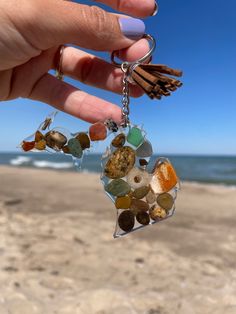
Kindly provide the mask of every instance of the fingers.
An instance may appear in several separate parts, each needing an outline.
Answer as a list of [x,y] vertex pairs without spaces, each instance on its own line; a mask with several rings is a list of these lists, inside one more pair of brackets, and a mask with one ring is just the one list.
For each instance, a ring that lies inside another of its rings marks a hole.
[[[75,48],[70,47],[66,47],[64,50],[62,60],[62,72],[66,75],[78,80],[86,84],[117,93],[122,93],[122,82],[123,72],[119,69],[115,67],[111,64],[103,60],[85,52]],[[129,61],[133,61],[141,57],[147,53],[148,49],[148,44],[146,40],[141,40],[128,49],[120,53],[122,58]],[[130,94],[134,97],[140,97],[143,93],[140,88],[131,85],[130,90]]]
[[155,1],[153,0],[142,0],[144,1],[136,0],[97,0],[99,1],[94,0],[97,2],[103,3],[108,5],[116,10],[126,13],[133,16],[140,17],[145,17],[150,16],[154,13],[155,9]]
[[81,119],[88,122],[93,123],[97,121],[103,121],[106,119],[110,118],[119,123],[121,122],[121,109],[117,106],[106,101],[81,91],[66,83],[57,79],[49,74],[45,74],[35,85],[31,92],[29,98],[43,102],[53,106],[58,109]]
[[[133,43],[142,37],[145,31],[145,25],[141,20],[117,15],[109,13],[96,6],[88,6],[66,1],[50,0],[34,1],[34,9],[38,13],[32,14],[21,12],[17,12],[17,28],[23,33],[25,38],[30,42],[32,46],[42,50],[45,50],[53,46],[64,43],[68,43],[95,50],[110,51],[122,49],[128,47]],[[32,5],[26,10],[32,10]]]

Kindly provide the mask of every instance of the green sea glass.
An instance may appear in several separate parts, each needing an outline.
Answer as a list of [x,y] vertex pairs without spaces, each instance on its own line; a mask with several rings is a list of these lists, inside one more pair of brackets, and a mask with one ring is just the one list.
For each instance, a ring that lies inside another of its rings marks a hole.
[[144,139],[142,132],[139,128],[136,127],[132,127],[129,132],[127,138],[127,142],[136,147],[138,147],[143,143]]

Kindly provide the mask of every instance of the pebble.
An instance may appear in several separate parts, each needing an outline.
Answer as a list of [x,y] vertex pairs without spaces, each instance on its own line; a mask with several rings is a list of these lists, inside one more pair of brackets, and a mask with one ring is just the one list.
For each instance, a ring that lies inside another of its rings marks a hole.
[[68,148],[72,156],[76,157],[77,158],[81,158],[83,153],[83,151],[79,141],[77,138],[71,138],[68,142]]
[[90,141],[89,137],[86,133],[82,132],[80,133],[78,133],[75,138],[79,141],[82,149],[83,150],[90,148]]
[[161,219],[166,218],[167,214],[165,210],[161,208],[153,206],[149,211],[149,212],[151,219],[156,220],[157,220]]
[[152,179],[150,183],[152,189],[155,193],[160,194],[170,191],[172,188],[176,186],[178,182],[178,178],[173,167],[172,166],[168,161],[157,162],[155,166],[153,171],[153,175]]
[[150,218],[148,213],[144,212],[140,212],[136,215],[136,219],[140,224],[144,225],[148,225],[150,222]]
[[151,189],[146,196],[146,201],[150,204],[154,204],[152,203],[156,202],[156,195],[155,194]]
[[153,151],[151,143],[149,141],[145,141],[141,146],[140,145],[136,151],[136,156],[143,158],[151,157],[153,153]]
[[107,130],[106,126],[102,123],[100,122],[98,122],[90,126],[89,131],[90,140],[93,141],[98,141],[105,140],[107,136]]
[[143,143],[144,139],[142,132],[139,128],[135,127],[132,127],[129,132],[127,138],[128,143],[129,143],[134,146],[137,147],[141,145]]
[[137,189],[133,192],[133,197],[137,199],[141,199],[145,197],[148,193],[150,189],[150,187],[148,186],[145,186],[141,187]]
[[128,174],[127,177],[127,181],[133,189],[137,189],[144,186],[148,186],[150,182],[151,178],[150,174],[144,170],[142,170],[138,168],[134,167]]
[[157,202],[159,206],[168,211],[171,210],[174,204],[174,200],[172,196],[168,193],[162,193],[164,194],[160,194],[157,198]]
[[108,178],[115,179],[121,178],[126,176],[130,171],[133,167],[135,163],[135,152],[131,147],[125,146],[123,147],[118,149],[112,154],[110,158],[107,162],[105,166],[104,173]]
[[116,180],[112,180],[109,184],[105,186],[105,191],[114,196],[125,196],[130,192],[131,188],[127,182],[121,179],[114,179]]
[[148,165],[148,161],[145,159],[140,159],[139,162],[140,166],[143,166],[141,167],[146,166]]
[[47,133],[46,132],[45,138],[47,146],[55,150],[61,150],[64,145],[66,144],[67,140],[67,138],[61,133],[57,131],[52,130]]
[[62,150],[65,154],[70,154],[70,151],[68,145],[67,145],[63,147]]
[[134,212],[132,213],[137,214],[139,212],[147,212],[149,209],[149,205],[144,201],[137,199],[132,199],[130,209]]
[[111,144],[113,145],[111,146],[118,148],[123,147],[126,141],[126,139],[125,134],[121,133],[122,134],[117,135],[113,140]]
[[119,215],[118,222],[119,226],[123,231],[128,232],[132,231],[132,230],[134,227],[135,221],[135,217],[133,213],[131,211],[127,210],[125,211],[124,211]]
[[115,205],[117,209],[129,209],[131,204],[131,198],[127,195],[122,197],[117,197],[116,202],[115,200]]

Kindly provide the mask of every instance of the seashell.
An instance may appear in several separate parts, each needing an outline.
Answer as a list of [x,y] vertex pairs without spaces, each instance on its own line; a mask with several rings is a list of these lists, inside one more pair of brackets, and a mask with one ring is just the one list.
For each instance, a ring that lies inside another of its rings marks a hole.
[[66,144],[67,140],[67,138],[61,133],[57,131],[53,130],[46,133],[45,138],[47,146],[55,150],[61,150],[64,145]]
[[77,138],[73,138],[68,141],[68,147],[69,151],[71,154],[73,156],[77,158],[81,158],[83,154],[83,151],[79,141]]
[[142,145],[140,145],[136,151],[136,156],[143,158],[151,157],[153,153],[153,151],[152,146],[150,142],[146,140]]
[[144,225],[148,225],[150,222],[150,218],[148,213],[146,212],[140,212],[136,215],[136,219],[140,224]]
[[96,141],[105,140],[107,136],[107,131],[106,127],[103,123],[99,122],[96,123],[90,126],[89,131],[90,140],[92,141]]
[[114,179],[116,180],[112,180],[109,184],[105,186],[105,191],[114,196],[123,196],[128,195],[131,189],[128,183],[125,181],[121,179]]
[[127,195],[122,197],[117,197],[116,202],[115,200],[115,205],[117,209],[129,209],[131,204],[131,198]]
[[157,201],[158,205],[167,211],[171,210],[174,204],[174,200],[172,196],[168,193],[162,193],[164,194],[160,194],[157,198]]
[[131,147],[125,146],[123,147],[118,149],[112,154],[110,158],[107,162],[104,169],[104,173],[108,178],[115,179],[121,178],[127,175],[133,167],[135,163],[135,152]]
[[121,133],[122,134],[117,135],[113,140],[111,144],[113,145],[111,146],[118,148],[123,147],[126,141],[126,137],[125,134]]
[[167,160],[163,161],[158,160],[154,168],[152,179],[150,183],[150,185],[153,191],[157,194],[161,194],[169,191],[174,187],[176,186],[178,182],[178,178],[174,169],[170,163]]
[[86,133],[82,132],[80,133],[78,133],[75,137],[80,143],[82,150],[84,150],[90,148],[90,141],[89,137]]
[[148,186],[150,182],[151,178],[150,174],[144,170],[142,170],[138,168],[134,168],[128,173],[127,177],[127,181],[129,184],[133,189],[137,189],[144,186]]
[[148,186],[145,186],[141,187],[137,189],[133,192],[133,197],[137,199],[141,199],[145,197],[148,193],[150,189],[150,187]]
[[156,220],[158,220],[166,218],[167,214],[165,210],[161,208],[153,206],[149,211],[149,216],[150,214],[151,219]]
[[131,232],[134,227],[135,221],[135,217],[133,213],[131,211],[127,210],[125,211],[123,211],[119,216],[118,220],[118,224],[121,229],[126,232]]

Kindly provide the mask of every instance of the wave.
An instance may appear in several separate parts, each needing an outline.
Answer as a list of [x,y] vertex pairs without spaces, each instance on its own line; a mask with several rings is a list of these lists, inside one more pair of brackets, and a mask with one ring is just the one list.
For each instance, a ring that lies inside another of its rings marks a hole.
[[44,168],[61,169],[70,169],[74,167],[73,163],[69,162],[52,162],[43,160],[34,161],[32,164],[37,168]]
[[10,160],[9,162],[10,164],[15,166],[28,165],[32,162],[32,158],[30,157],[22,156],[18,156],[15,158]]

